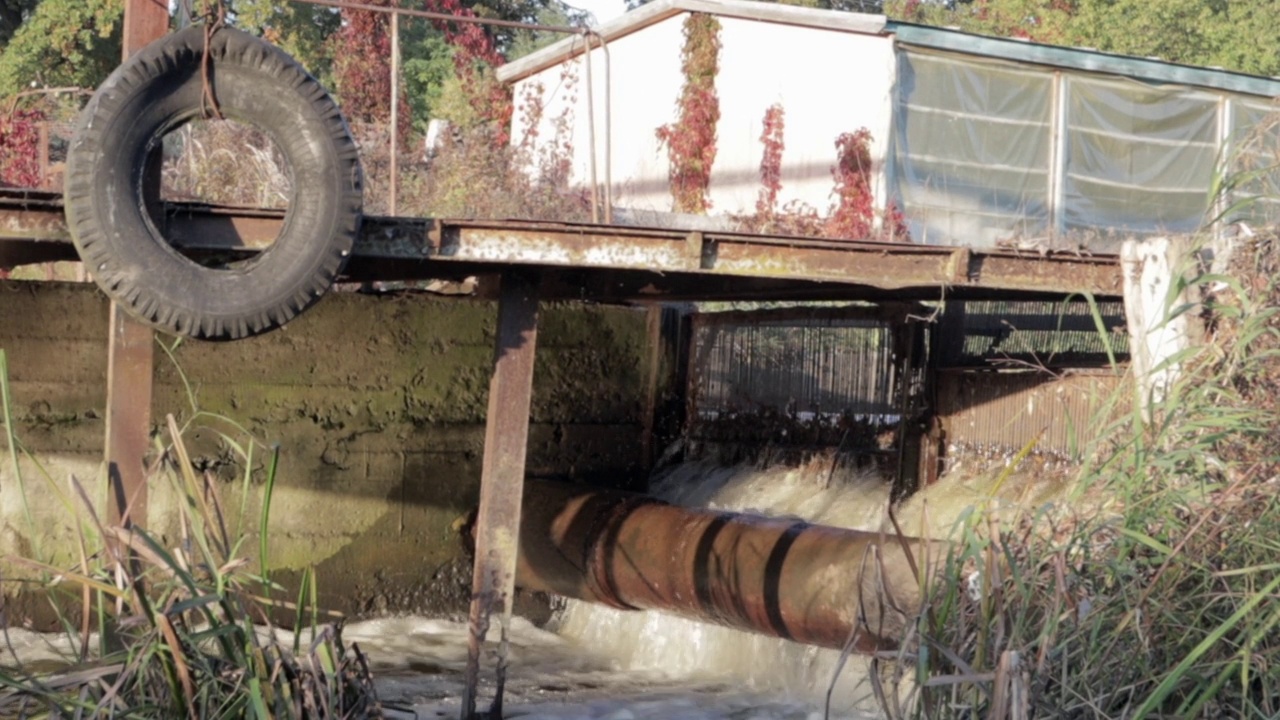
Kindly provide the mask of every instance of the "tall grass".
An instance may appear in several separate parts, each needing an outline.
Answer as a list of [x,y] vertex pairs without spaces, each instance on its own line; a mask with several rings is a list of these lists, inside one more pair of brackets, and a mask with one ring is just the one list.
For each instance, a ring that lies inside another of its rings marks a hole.
[[1230,274],[1191,273],[1185,283],[1205,291],[1203,304],[1168,306],[1167,317],[1196,312],[1206,321],[1207,342],[1165,362],[1178,364],[1178,378],[1158,402],[1135,395],[1130,411],[1111,423],[1089,450],[1071,501],[1084,492],[1103,492],[1112,498],[1112,513],[1072,513],[1070,507],[1038,507],[1007,523],[977,509],[961,523],[944,569],[925,581],[925,601],[912,635],[905,640],[889,698],[908,697],[907,703],[885,702],[890,717],[951,718],[1280,718],[1280,392],[1280,241],[1273,235],[1237,249]]
[[[0,374],[6,435],[13,472],[25,498],[35,491],[16,458],[21,451],[67,515],[74,518],[76,559],[65,566],[40,557],[8,557],[10,564],[27,569],[49,599],[67,640],[66,669],[50,673],[19,664],[0,670],[0,717],[239,718],[381,717],[367,662],[358,647],[343,644],[340,621],[320,623],[314,575],[305,572],[296,601],[282,599],[283,589],[270,578],[265,536],[278,456],[272,453],[263,478],[254,474],[254,456],[260,445],[252,438],[222,437],[241,457],[245,471],[238,483],[236,502],[228,504],[214,476],[195,473],[183,440],[184,429],[169,415],[149,486],[152,494],[165,490],[177,501],[173,539],[139,526],[112,525],[101,516],[102,503],[74,476],[59,484],[31,455],[24,452],[14,430],[4,357],[0,351]],[[279,632],[271,621],[282,613],[294,616],[291,632]],[[258,521],[246,515],[252,495],[261,493]],[[247,529],[255,526],[260,536],[256,548]],[[42,530],[29,520],[28,530],[35,539]]]

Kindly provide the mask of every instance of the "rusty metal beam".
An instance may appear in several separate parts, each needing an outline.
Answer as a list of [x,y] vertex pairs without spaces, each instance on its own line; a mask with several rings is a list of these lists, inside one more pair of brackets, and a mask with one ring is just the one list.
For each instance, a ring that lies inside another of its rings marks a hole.
[[169,26],[168,0],[125,0],[124,24],[122,35],[123,54],[124,60],[146,45],[166,34]]
[[[105,455],[112,500],[109,512],[112,521],[125,525],[146,521],[147,488],[144,458],[149,447],[152,397],[154,336],[151,329],[135,321],[113,301],[110,305],[105,442]],[[169,20],[167,0],[126,0],[123,34],[123,59],[167,33]],[[159,188],[158,164],[155,172],[143,179]],[[46,198],[45,207],[52,202]]]
[[112,499],[110,515],[113,521],[126,525],[146,521],[147,488],[144,458],[149,446],[152,392],[154,338],[151,329],[134,321],[113,302],[110,309],[107,382],[105,455]]
[[506,668],[506,656],[514,590],[537,331],[537,312],[539,297],[539,276],[535,273],[511,271],[502,275],[498,312],[495,357],[489,392],[479,508],[476,523],[476,547],[470,615],[466,685],[460,719],[474,720],[481,659],[481,647],[489,629],[490,617],[496,608],[500,613],[500,642],[496,670],[496,692],[487,717],[501,718]]
[[[1084,291],[1100,298],[1121,297],[1123,290],[1120,267],[1114,255],[1078,256],[1072,253],[1020,253],[1013,251],[866,242],[845,242],[726,233],[697,233],[629,227],[528,222],[462,221],[367,217],[348,270],[353,278],[395,280],[495,272],[519,264],[565,273],[584,273],[592,278],[583,286],[601,299],[667,300],[703,297],[703,290],[719,287],[716,297],[730,297],[743,281],[755,281],[776,298],[790,293],[799,299],[830,297],[933,299],[945,297],[1058,297]],[[275,239],[284,215],[278,211],[171,203],[166,209],[166,224],[175,245],[191,251],[262,248]],[[38,243],[70,242],[56,197],[18,198],[0,191],[0,247],[15,242],[26,248]],[[603,271],[615,272],[621,280],[590,285]],[[0,261],[17,253],[0,249]],[[549,274],[547,292],[554,292],[554,278]],[[67,258],[75,258],[68,243]]]
[[936,542],[813,525],[800,521],[673,506],[650,497],[581,486],[531,480],[526,483],[517,580],[519,587],[627,609],[654,609],[804,643],[840,649],[857,633],[853,648],[864,652],[892,648],[917,612],[920,585],[911,564],[925,572],[938,565],[945,546]]

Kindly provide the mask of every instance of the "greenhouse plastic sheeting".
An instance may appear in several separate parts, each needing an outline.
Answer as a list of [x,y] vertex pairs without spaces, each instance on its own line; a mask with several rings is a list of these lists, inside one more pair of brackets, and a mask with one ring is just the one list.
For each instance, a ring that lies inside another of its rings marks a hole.
[[1221,209],[1228,221],[1242,221],[1258,225],[1280,223],[1280,120],[1272,103],[1237,101],[1232,103],[1231,142],[1231,174],[1239,180],[1230,199],[1230,205]]
[[915,241],[942,245],[961,238],[973,245],[990,245],[1003,238],[1044,234],[1050,221],[1049,201],[1052,127],[1053,75],[992,62],[957,61],[948,56],[900,52],[894,136],[896,190]]
[[[1256,170],[1270,163],[1271,172],[1259,172],[1233,196],[1275,194],[1278,189],[1276,166],[1279,130],[1262,122],[1275,108],[1262,98],[1176,86],[1162,86],[1084,72],[1014,65],[1006,62],[900,47],[890,170],[890,200],[902,209],[917,243],[987,246],[1007,242],[1113,252],[1124,237],[1196,231],[1231,202],[1210,202],[1221,159],[1230,156]],[[1234,218],[1277,218],[1280,205],[1271,200],[1233,209]]]
[[1209,194],[1215,169],[1218,140],[1218,101],[1213,95],[1179,88],[1153,88],[1131,80],[1104,80],[1070,76],[1067,87],[1067,147],[1063,201],[1064,224],[1068,231],[1100,228],[1113,229],[1122,234],[1185,233],[1196,231],[1207,219]]

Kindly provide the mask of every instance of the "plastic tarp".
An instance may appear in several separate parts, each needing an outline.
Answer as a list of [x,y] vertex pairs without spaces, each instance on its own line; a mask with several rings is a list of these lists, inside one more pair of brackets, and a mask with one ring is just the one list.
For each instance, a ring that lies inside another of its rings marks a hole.
[[924,53],[900,52],[894,127],[893,179],[897,198],[915,241],[934,244],[990,245],[1003,238],[1044,234],[1050,220],[1049,199],[1051,162],[1053,75],[993,62],[982,62]]
[[1242,221],[1256,225],[1272,225],[1280,223],[1280,117],[1275,104],[1237,99],[1231,102],[1231,119],[1229,178],[1233,180],[1229,206],[1223,208],[1226,221]]
[[1066,231],[1106,229],[1129,235],[1194,232],[1209,219],[1209,195],[1213,182],[1218,149],[1218,98],[1210,94],[1179,88],[1154,88],[1134,81],[1071,77],[1067,78],[1066,159],[1062,212]]
[[[1123,237],[1195,232],[1230,203],[1210,207],[1226,146],[1236,151],[1235,158],[1255,171],[1236,193],[1280,197],[1280,172],[1256,172],[1262,166],[1280,170],[1280,126],[1263,123],[1276,109],[1259,98],[1178,86],[1157,86],[1124,78],[1030,66],[900,46],[888,196],[904,213],[916,242],[986,246],[1005,240],[1114,251]],[[1280,219],[1280,202],[1265,199],[1235,213],[1241,217]]]

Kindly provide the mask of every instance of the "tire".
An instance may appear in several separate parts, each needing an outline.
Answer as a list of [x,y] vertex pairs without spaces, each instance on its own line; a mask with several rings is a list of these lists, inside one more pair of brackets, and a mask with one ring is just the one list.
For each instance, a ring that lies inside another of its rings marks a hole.
[[361,223],[362,178],[357,149],[339,109],[323,87],[289,56],[268,43],[233,28],[218,29],[209,45],[213,89],[224,117],[257,127],[273,140],[288,161],[292,175],[292,193],[281,233],[270,247],[248,260],[228,268],[206,268],[182,255],[165,240],[146,208],[154,199],[142,197],[143,176],[164,135],[191,120],[201,118],[203,26],[193,26],[152,43],[118,67],[98,89],[81,116],[68,154],[65,197],[67,221],[82,261],[104,292],[138,319],[164,332],[211,340],[239,339],[282,326],[314,303],[326,291],[345,265]]

